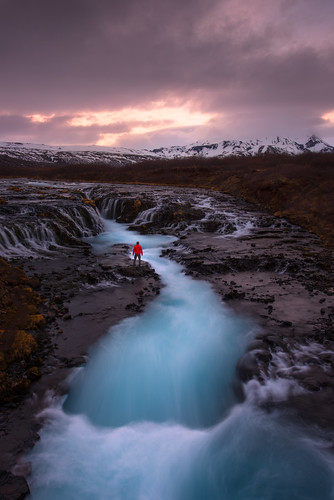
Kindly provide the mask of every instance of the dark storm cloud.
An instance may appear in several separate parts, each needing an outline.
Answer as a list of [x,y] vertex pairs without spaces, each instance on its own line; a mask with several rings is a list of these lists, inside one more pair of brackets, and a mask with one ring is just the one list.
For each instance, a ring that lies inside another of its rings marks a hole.
[[[334,13],[334,2],[327,0],[218,0],[135,0],[61,0],[57,2],[41,0],[0,0],[1,8],[0,29],[0,52],[1,58],[0,97],[1,113],[12,115],[12,122],[17,121],[16,132],[27,129],[27,134],[36,134],[60,139],[66,134],[76,142],[87,140],[92,143],[103,133],[116,133],[109,127],[107,131],[101,127],[70,128],[64,116],[87,110],[101,111],[133,107],[144,107],[153,101],[187,102],[199,111],[221,113],[222,118],[207,129],[236,135],[257,130],[280,128],[300,128],[301,132],[321,130],[325,125],[320,116],[334,109],[333,87],[334,81],[334,45],[332,41]],[[54,113],[63,117],[37,124],[19,115]],[[150,132],[151,137],[160,137],[160,132]],[[7,115],[8,133],[12,129]],[[132,129],[123,123],[124,131]]]
[[23,116],[17,115],[0,115],[0,134],[9,134],[9,135],[17,133],[26,133],[29,129],[31,127],[31,123],[29,119]]
[[158,95],[161,86],[165,88],[183,78],[180,71],[187,61],[179,52],[184,52],[185,58],[189,56],[182,44],[192,22],[192,8],[199,16],[204,8],[200,2],[157,2],[146,0],[142,2],[124,1],[99,1],[95,2],[74,0],[56,2],[12,0],[5,3],[2,20],[7,19],[1,33],[1,54],[5,64],[2,80],[2,92],[13,105],[29,107],[38,105],[50,110],[53,106],[75,106],[116,105],[123,101],[132,104],[139,98]]

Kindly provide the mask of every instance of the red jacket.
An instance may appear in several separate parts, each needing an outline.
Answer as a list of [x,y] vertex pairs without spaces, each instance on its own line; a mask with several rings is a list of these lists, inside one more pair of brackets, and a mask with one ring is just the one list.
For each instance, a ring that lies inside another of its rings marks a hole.
[[141,245],[137,244],[136,244],[133,249],[132,255],[133,253],[133,255],[137,254],[135,255],[141,255],[139,254],[143,255],[143,251]]

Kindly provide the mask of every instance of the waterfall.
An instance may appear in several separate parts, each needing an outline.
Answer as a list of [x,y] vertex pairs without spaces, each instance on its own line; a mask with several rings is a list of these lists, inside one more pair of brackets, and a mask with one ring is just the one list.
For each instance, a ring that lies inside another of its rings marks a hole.
[[18,223],[3,228],[0,234],[0,254],[4,257],[10,258],[20,256],[36,256],[40,253],[48,253],[52,252],[52,249],[59,248],[59,245],[56,240],[56,234],[50,224],[42,222],[39,226],[27,222],[25,225]]
[[122,213],[124,204],[124,200],[121,198],[111,198],[107,197],[101,199],[97,204],[100,213],[103,218],[116,220]]
[[51,205],[46,207],[34,206],[30,206],[28,214],[25,206],[14,215],[0,217],[0,255],[7,258],[20,257],[38,257],[42,255],[52,255],[57,251],[69,245],[76,245],[81,243],[83,237],[91,236],[100,232],[103,226],[99,215],[93,207],[89,206],[56,207]]
[[[63,219],[68,221],[68,231],[79,238],[86,237],[93,235],[92,233],[96,234],[102,231],[103,225],[100,216],[93,207],[87,206],[72,206],[74,207],[59,208],[58,210],[59,214]],[[61,223],[59,223],[57,227],[61,228]]]
[[142,224],[150,222],[152,222],[155,220],[155,216],[158,210],[158,207],[155,206],[155,207],[142,211],[135,220],[134,222],[135,226],[137,224]]

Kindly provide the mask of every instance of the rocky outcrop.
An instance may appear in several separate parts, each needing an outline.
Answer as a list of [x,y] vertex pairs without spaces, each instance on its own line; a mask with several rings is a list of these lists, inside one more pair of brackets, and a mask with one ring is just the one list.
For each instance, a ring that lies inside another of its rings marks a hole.
[[8,471],[0,470],[0,496],[1,500],[22,500],[26,498],[29,493],[29,488],[27,483],[24,477],[14,475]]

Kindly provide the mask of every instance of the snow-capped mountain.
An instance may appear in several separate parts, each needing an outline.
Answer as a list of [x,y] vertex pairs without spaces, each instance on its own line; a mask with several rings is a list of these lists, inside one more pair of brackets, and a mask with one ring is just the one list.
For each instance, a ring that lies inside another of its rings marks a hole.
[[210,157],[243,156],[252,156],[263,153],[285,153],[294,155],[307,152],[329,152],[334,153],[334,147],[323,141],[314,135],[302,140],[277,137],[244,141],[238,140],[226,140],[218,142],[199,142],[186,146],[175,146],[168,148],[153,149],[153,152],[163,157],[170,158],[195,156]]
[[53,146],[41,144],[37,144],[14,142],[0,142],[0,159],[6,157],[6,159],[21,160],[34,163],[59,164],[72,164],[93,163],[106,164],[114,166],[118,166],[159,157],[155,153],[145,150],[137,150],[125,148],[94,146]]
[[304,139],[292,139],[279,137],[244,141],[238,140],[226,140],[215,142],[201,141],[185,146],[175,146],[149,150],[139,150],[124,148],[93,146],[52,146],[37,144],[10,142],[0,142],[0,159],[7,162],[21,160],[35,163],[52,164],[69,164],[96,163],[117,166],[148,160],[163,158],[184,158],[194,156],[206,157],[253,156],[258,154],[283,153],[294,155],[309,152],[327,152],[334,153],[334,147],[314,135]]

